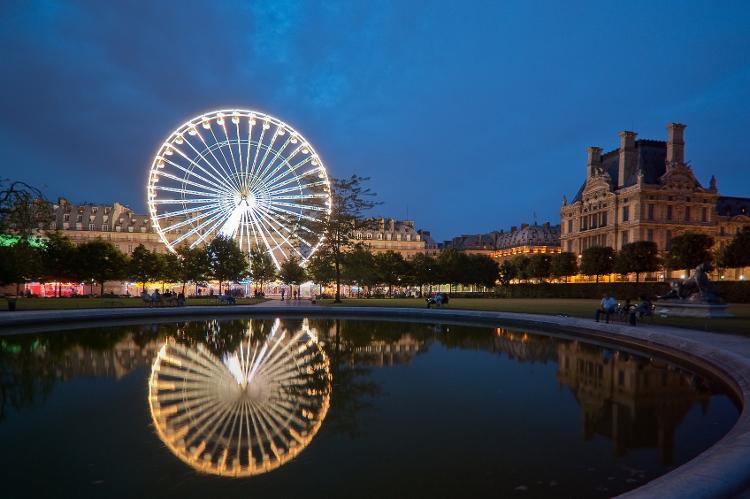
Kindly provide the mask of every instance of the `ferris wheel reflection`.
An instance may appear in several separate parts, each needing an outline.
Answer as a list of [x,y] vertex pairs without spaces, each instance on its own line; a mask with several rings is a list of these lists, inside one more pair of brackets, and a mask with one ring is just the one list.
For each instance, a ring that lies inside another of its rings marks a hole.
[[258,475],[275,469],[297,456],[312,440],[320,428],[329,408],[331,380],[329,361],[316,336],[304,321],[301,328],[290,332],[277,319],[269,331],[263,331],[249,323],[244,336],[235,350],[218,354],[202,344],[186,345],[170,337],[162,346],[153,363],[149,384],[149,404],[151,416],[158,436],[174,455],[197,471],[218,475],[239,477]]

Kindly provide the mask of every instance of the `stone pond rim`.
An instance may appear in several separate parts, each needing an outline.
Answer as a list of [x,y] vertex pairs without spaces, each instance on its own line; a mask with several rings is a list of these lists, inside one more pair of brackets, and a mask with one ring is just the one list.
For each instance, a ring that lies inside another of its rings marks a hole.
[[0,335],[41,332],[39,326],[48,331],[50,325],[84,325],[91,322],[123,322],[147,318],[163,319],[213,316],[332,316],[389,319],[444,320],[532,326],[564,334],[657,353],[706,371],[723,381],[741,406],[739,418],[730,431],[711,447],[678,468],[620,496],[628,498],[698,498],[738,496],[750,489],[750,409],[746,403],[750,398],[750,339],[738,336],[650,325],[630,326],[622,324],[600,324],[587,319],[529,314],[448,309],[434,310],[411,308],[301,306],[283,307],[262,304],[230,307],[196,306],[177,310],[147,308],[34,311],[0,314]]

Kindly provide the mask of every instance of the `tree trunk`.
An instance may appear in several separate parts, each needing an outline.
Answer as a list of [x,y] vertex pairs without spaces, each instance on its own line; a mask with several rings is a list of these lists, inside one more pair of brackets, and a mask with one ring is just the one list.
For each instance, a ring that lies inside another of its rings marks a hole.
[[219,284],[219,293],[217,294],[221,295],[222,293],[222,282],[220,279]]
[[336,258],[335,265],[336,288],[334,303],[341,303],[340,288],[341,281],[340,280],[340,264],[338,260]]
[[142,292],[145,292],[145,287],[146,281],[144,281],[146,280],[142,281]]
[[639,282],[639,272],[634,273],[636,274],[636,284],[640,283]]
[[104,285],[105,281],[101,281],[100,283],[101,287],[100,292],[100,297],[103,297],[104,293]]
[[186,282],[183,282],[182,287],[182,294],[185,295]]
[[16,285],[16,297],[20,296],[19,295],[20,289],[20,283],[17,282]]
[[599,276],[600,275],[596,274],[596,282],[598,285],[599,281]]

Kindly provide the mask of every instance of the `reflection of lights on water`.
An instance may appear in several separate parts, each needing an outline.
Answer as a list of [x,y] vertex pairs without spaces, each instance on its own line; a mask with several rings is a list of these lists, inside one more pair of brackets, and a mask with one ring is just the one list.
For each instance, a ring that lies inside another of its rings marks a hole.
[[237,350],[225,355],[220,359],[203,346],[189,347],[170,339],[162,347],[153,363],[149,386],[149,404],[153,422],[160,438],[177,457],[198,471],[225,476],[252,476],[272,470],[291,460],[309,444],[319,429],[327,413],[331,378],[328,358],[305,321],[299,331],[286,331],[277,319],[269,335],[261,339],[254,337],[250,329]]

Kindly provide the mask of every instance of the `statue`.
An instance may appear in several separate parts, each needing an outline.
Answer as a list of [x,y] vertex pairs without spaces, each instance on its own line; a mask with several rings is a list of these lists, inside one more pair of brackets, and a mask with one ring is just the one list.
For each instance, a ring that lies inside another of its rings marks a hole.
[[705,262],[698,265],[689,277],[684,279],[672,281],[670,284],[670,290],[667,294],[657,297],[660,300],[684,300],[692,302],[715,304],[723,303],[723,300],[716,294],[715,289],[708,277],[708,273],[713,270],[712,262]]

